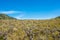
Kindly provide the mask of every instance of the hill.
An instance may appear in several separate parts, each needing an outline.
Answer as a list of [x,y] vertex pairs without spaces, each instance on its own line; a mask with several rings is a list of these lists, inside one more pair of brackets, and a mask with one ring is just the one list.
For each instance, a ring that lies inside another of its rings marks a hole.
[[60,19],[60,16],[59,16],[54,19]]
[[16,19],[5,14],[0,14],[0,19]]
[[[6,20],[0,20],[0,40],[60,40],[60,19],[59,18],[57,19],[43,20],[18,20],[12,19],[14,20],[9,20],[10,18],[8,20],[4,19]],[[3,15],[1,18],[3,19]]]

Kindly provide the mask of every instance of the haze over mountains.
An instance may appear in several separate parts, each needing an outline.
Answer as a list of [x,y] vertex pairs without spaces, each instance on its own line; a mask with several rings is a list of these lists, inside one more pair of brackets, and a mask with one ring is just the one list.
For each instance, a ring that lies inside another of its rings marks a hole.
[[[18,19],[13,17],[6,15],[8,14],[0,14],[0,19]],[[55,19],[60,18],[60,16],[56,16],[58,17],[55,17]],[[28,19],[27,18],[27,20],[28,20]]]

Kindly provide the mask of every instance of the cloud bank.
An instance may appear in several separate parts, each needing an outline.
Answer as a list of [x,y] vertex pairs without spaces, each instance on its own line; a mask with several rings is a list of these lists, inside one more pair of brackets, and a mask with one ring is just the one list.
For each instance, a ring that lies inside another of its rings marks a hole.
[[[10,13],[12,17],[19,19],[50,19],[55,17],[60,16],[60,10],[54,10],[47,12],[48,11],[42,12],[31,12],[19,11],[0,11],[0,13],[5,14],[6,14],[10,15]],[[46,14],[46,15],[45,16],[45,14]]]
[[[24,16],[24,12],[21,11],[0,11],[0,14],[7,14],[10,15],[11,14],[11,15],[14,15],[12,17],[17,18],[17,19],[21,19],[21,17],[23,17]],[[17,16],[16,14],[18,14]],[[16,15],[16,16],[15,15]]]
[[22,13],[22,11],[0,11],[0,13],[5,14],[11,14],[18,13]]

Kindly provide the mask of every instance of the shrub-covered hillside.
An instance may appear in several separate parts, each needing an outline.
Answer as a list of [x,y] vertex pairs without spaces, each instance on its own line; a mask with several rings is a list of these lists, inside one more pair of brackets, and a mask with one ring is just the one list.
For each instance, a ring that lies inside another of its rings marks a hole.
[[58,19],[56,18],[60,19],[60,16],[59,16],[57,17],[55,18]]
[[0,40],[60,40],[60,18],[56,19],[52,19],[48,20],[19,20],[11,19],[5,20],[7,19],[0,20]]
[[5,14],[0,14],[0,19],[16,19]]

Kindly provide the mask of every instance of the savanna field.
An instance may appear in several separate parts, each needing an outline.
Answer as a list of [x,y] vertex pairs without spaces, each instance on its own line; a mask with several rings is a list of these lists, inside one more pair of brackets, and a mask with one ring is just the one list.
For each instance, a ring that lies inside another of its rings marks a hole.
[[2,17],[0,14],[0,40],[60,40],[60,17],[58,17],[51,19],[47,20],[49,19],[45,20],[20,20],[12,18],[10,18],[7,16],[6,15],[2,15]]

